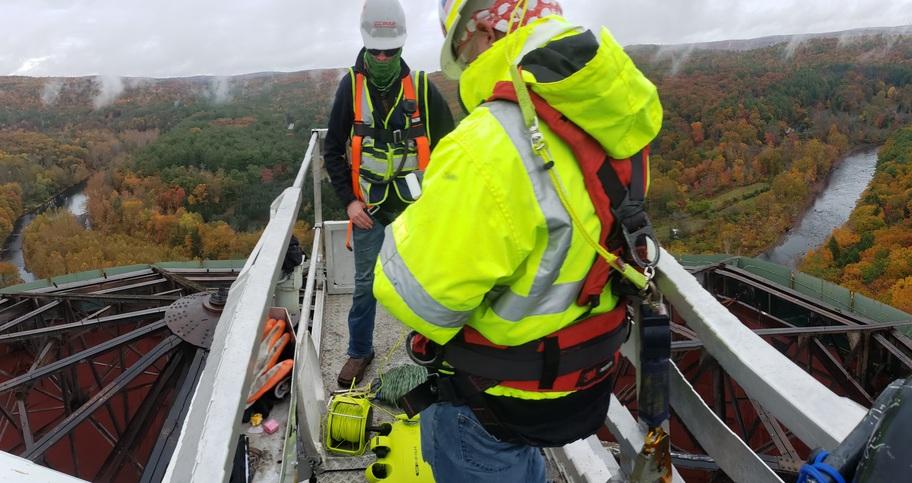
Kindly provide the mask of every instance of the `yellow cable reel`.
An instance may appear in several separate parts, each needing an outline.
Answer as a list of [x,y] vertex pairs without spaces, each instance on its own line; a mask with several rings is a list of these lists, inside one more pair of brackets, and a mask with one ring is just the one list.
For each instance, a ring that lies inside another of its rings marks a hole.
[[329,452],[351,456],[358,456],[363,454],[367,446],[367,431],[371,421],[372,411],[370,401],[364,397],[358,397],[344,394],[333,396],[330,400],[324,427],[324,446]]

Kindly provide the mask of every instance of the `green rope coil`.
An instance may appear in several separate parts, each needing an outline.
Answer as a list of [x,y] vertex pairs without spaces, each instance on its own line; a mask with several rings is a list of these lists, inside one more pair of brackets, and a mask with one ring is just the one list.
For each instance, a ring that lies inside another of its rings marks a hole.
[[392,369],[380,375],[379,379],[375,379],[372,385],[375,389],[375,399],[394,407],[398,407],[397,401],[413,389],[427,380],[428,374],[427,369],[421,366],[413,365],[404,365]]

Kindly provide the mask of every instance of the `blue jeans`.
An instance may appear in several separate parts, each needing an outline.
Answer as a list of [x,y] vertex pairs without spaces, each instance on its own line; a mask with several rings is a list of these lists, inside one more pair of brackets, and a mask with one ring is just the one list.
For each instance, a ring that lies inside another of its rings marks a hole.
[[352,240],[355,262],[355,285],[352,304],[348,318],[349,336],[349,341],[347,353],[350,358],[364,358],[373,354],[373,333],[376,310],[376,300],[373,294],[374,269],[384,238],[384,231],[385,227],[374,218],[372,229],[366,230],[353,226]]
[[467,406],[456,406],[446,403],[437,403],[424,410],[420,416],[422,456],[432,468],[437,483],[489,482],[504,483],[543,483],[546,479],[544,459],[538,448],[501,442],[488,433]]

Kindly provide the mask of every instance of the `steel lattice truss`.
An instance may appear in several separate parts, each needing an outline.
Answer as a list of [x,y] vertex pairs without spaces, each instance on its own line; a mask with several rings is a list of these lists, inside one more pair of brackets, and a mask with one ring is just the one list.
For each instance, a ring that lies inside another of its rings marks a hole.
[[168,306],[185,307],[195,294],[229,286],[236,276],[236,271],[202,269],[168,270],[154,268],[100,279],[95,279],[5,296],[0,302],[0,449],[63,472],[92,481],[159,481],[164,474],[206,357],[208,344],[191,338],[173,323],[174,313]]
[[[886,323],[878,323],[833,307],[734,267],[722,265],[705,270],[700,275],[707,290],[714,295],[747,326],[838,395],[848,397],[865,407],[870,407],[877,396],[892,380],[912,374],[912,341],[898,329],[912,326],[912,320]],[[673,360],[687,380],[721,419],[771,468],[790,482],[811,451],[756,400],[752,399],[724,369],[705,351],[696,333],[673,313]],[[728,481],[711,457],[707,456],[695,438],[674,416],[671,422],[673,461],[688,481]],[[637,400],[635,367],[622,357],[615,393],[622,404],[635,411]]]

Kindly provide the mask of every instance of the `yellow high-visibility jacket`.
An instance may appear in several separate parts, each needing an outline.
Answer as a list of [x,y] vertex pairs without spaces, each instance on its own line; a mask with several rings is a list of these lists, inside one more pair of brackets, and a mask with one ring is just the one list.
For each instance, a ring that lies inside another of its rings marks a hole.
[[[577,232],[548,175],[534,152],[518,105],[507,102],[486,102],[498,81],[509,80],[509,65],[552,42],[577,36],[580,45],[591,47],[553,53],[580,67],[569,75],[547,74],[538,79],[528,69],[523,72],[530,89],[596,139],[613,158],[626,159],[641,150],[658,134],[663,116],[655,86],[639,71],[605,28],[598,37],[554,15],[534,22],[500,40],[468,66],[460,81],[460,97],[470,113],[435,149],[424,180],[422,197],[389,226],[375,272],[374,292],[378,300],[400,321],[439,344],[445,344],[467,324],[496,344],[514,346],[546,336],[575,322],[588,308],[575,304],[579,290],[597,254]],[[584,179],[570,148],[542,122],[541,128],[573,207],[592,238],[598,239],[600,223],[584,184]],[[567,393],[529,392],[498,386],[487,390],[489,394],[534,399],[561,397]],[[593,315],[615,308],[618,298],[608,285]],[[571,57],[585,51],[586,58]]]

